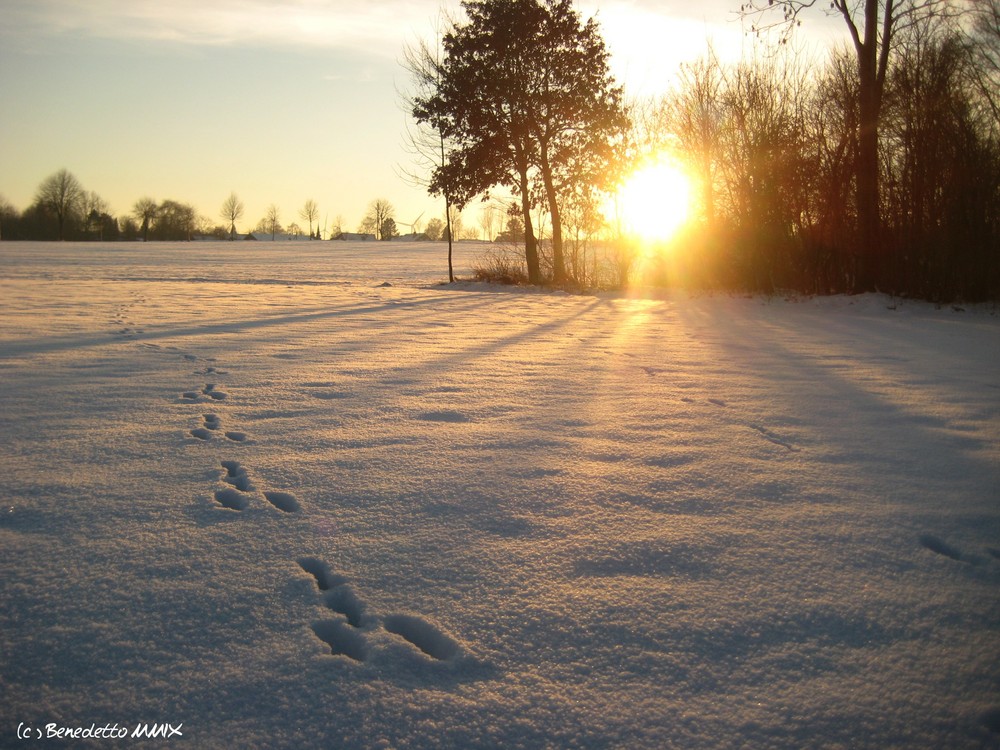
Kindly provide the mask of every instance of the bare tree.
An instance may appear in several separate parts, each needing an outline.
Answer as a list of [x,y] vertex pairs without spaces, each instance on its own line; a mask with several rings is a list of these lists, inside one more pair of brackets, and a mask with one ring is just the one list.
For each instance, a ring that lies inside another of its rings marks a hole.
[[479,217],[480,221],[480,227],[483,231],[483,239],[486,241],[492,241],[495,235],[495,230],[497,223],[500,210],[494,203],[490,202],[483,205],[480,211]]
[[388,239],[383,237],[382,233],[388,219],[394,219],[394,209],[387,199],[376,199],[370,203],[366,214],[361,223],[361,231],[373,234],[375,234],[377,239]]
[[[450,18],[442,17],[439,22],[433,47],[421,39],[416,45],[405,47],[403,65],[410,74],[415,91],[414,96],[403,96],[403,103],[406,110],[412,112],[419,97],[428,97],[440,83],[442,56],[442,26],[452,31],[454,24]],[[407,130],[408,149],[416,164],[415,171],[404,171],[405,178],[413,184],[430,189],[433,172],[447,165],[451,145],[444,135],[443,129],[430,123],[417,123]],[[449,224],[445,231],[448,243],[448,260],[449,282],[455,282],[453,263],[453,234]],[[452,213],[453,198],[450,186],[444,186],[441,193],[445,203],[445,221],[449,223]]]
[[[880,118],[890,57],[896,34],[921,19],[930,16],[951,14],[952,0],[829,0],[828,13],[840,16],[846,24],[854,48],[857,66],[859,123],[858,146],[855,168],[856,190],[855,195],[861,253],[858,257],[859,274],[869,286],[875,277],[875,259],[863,254],[877,252],[881,229],[878,144]],[[760,19],[771,10],[781,8],[782,20],[752,27],[755,33],[776,27],[782,28],[782,41],[787,40],[792,30],[799,25],[802,11],[827,5],[816,0],[750,0],[739,7],[744,18]]]
[[721,103],[723,83],[723,72],[714,50],[710,49],[707,56],[696,63],[682,66],[679,89],[666,105],[665,119],[667,131],[677,137],[676,145],[694,167],[701,184],[699,194],[703,214],[708,225],[715,222],[715,188],[718,170],[722,119]]
[[65,227],[67,220],[80,212],[82,205],[84,191],[78,179],[64,168],[44,180],[37,191],[36,202],[45,209],[55,214],[58,225],[58,240],[63,240],[65,236]]
[[223,204],[221,211],[221,217],[230,223],[230,240],[234,240],[236,232],[235,221],[239,220],[244,215],[244,204],[233,191]]
[[309,225],[309,233],[311,239],[313,235],[312,227],[314,222],[318,220],[318,207],[315,201],[309,198],[305,203],[299,214],[302,219],[307,221]]
[[272,203],[268,207],[264,220],[266,229],[271,235],[272,242],[274,240],[277,232],[281,231],[280,216],[278,207]]
[[971,35],[973,59],[975,64],[972,68],[976,82],[992,110],[995,121],[1000,121],[1000,0],[969,0],[972,18]]

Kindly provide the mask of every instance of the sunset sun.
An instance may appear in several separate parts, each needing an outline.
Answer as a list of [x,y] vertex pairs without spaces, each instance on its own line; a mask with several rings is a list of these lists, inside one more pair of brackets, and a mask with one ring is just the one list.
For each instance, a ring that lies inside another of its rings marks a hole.
[[661,159],[641,167],[628,178],[618,193],[617,200],[619,214],[626,232],[647,241],[664,241],[670,239],[688,219],[691,211],[691,189],[690,180],[681,168],[671,161]]

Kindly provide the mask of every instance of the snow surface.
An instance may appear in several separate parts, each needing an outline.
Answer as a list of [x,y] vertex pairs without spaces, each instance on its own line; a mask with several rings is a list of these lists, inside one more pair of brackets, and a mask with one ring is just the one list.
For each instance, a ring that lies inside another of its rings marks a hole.
[[[875,296],[791,300],[710,296],[584,296],[437,283],[447,276],[443,244],[219,243],[128,245],[0,243],[0,747],[137,747],[132,741],[16,741],[17,728],[182,723],[183,739],[148,741],[147,746],[274,748],[975,748],[1000,746],[1000,324],[993,308],[957,310]],[[481,247],[458,247],[460,270]]]

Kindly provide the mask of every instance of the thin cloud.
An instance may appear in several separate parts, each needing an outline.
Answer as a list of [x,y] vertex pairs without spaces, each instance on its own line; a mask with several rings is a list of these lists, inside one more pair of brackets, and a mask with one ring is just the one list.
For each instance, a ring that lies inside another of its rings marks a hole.
[[386,44],[393,47],[385,53],[396,55],[399,39],[412,28],[426,23],[427,9],[419,3],[391,0],[377,4],[338,0],[176,0],[166,3],[160,0],[37,0],[16,9],[7,19],[7,35],[63,35],[107,39],[162,42],[204,46],[262,45],[354,48],[376,53]]

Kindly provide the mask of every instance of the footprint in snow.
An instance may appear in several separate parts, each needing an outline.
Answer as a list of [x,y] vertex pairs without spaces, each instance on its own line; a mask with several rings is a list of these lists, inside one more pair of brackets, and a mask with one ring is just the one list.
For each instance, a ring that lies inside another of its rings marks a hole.
[[[919,543],[925,548],[937,554],[953,560],[971,565],[978,565],[982,560],[974,555],[968,555],[936,536],[929,534],[923,534],[918,539]],[[991,554],[994,550],[990,550]]]
[[801,449],[787,442],[768,429],[755,425],[749,425],[747,426],[756,431],[761,437],[770,442],[779,446],[783,447],[790,452],[800,452]]
[[313,576],[320,591],[326,591],[347,582],[347,579],[337,574],[332,573],[329,567],[325,562],[313,557],[303,557],[298,560],[298,563],[303,570]]
[[[203,423],[202,427],[191,429],[190,434],[194,437],[206,441],[210,440],[214,434],[218,434],[221,430],[221,420],[215,413],[208,413],[203,415]],[[225,431],[224,436],[229,440],[235,442],[244,442],[248,439],[246,433],[235,431]]]
[[222,391],[216,389],[216,384],[212,383],[208,383],[202,390],[202,394],[206,395],[215,400],[223,400],[227,398],[228,394]]
[[[227,472],[221,481],[232,486],[215,491],[215,499],[224,507],[236,510],[245,510],[249,505],[255,488],[250,479],[246,470],[238,461],[221,461],[221,466]],[[276,508],[286,513],[298,512],[302,509],[298,500],[292,493],[268,490],[262,493],[265,499]]]
[[[359,599],[344,577],[331,571],[326,563],[314,557],[305,557],[298,560],[299,566],[314,578],[319,591],[324,592],[323,603],[325,607],[343,616],[344,620],[324,620],[313,623],[312,628],[317,637],[329,646],[333,655],[344,655],[359,661],[365,661],[368,656],[369,648],[364,633],[377,626],[377,620],[367,614],[364,602]],[[398,614],[385,617],[382,622],[385,631],[400,637],[426,655],[436,660],[449,660],[459,655],[461,651],[459,644],[432,623],[416,615]]]
[[326,620],[313,623],[311,627],[316,636],[329,647],[332,655],[343,655],[360,662],[365,661],[368,655],[368,646],[363,634],[342,621],[338,620]]
[[423,421],[450,423],[464,423],[472,421],[471,418],[461,412],[453,410],[429,411],[416,416],[417,419]]
[[460,651],[458,643],[444,633],[431,623],[417,616],[411,615],[399,614],[386,617],[383,623],[386,630],[391,633],[398,635],[427,655],[437,660],[448,660],[458,655]]
[[216,383],[207,383],[200,391],[194,390],[185,391],[181,394],[181,398],[186,401],[196,402],[200,400],[203,395],[217,401],[223,400],[229,397],[227,393],[217,389]]

